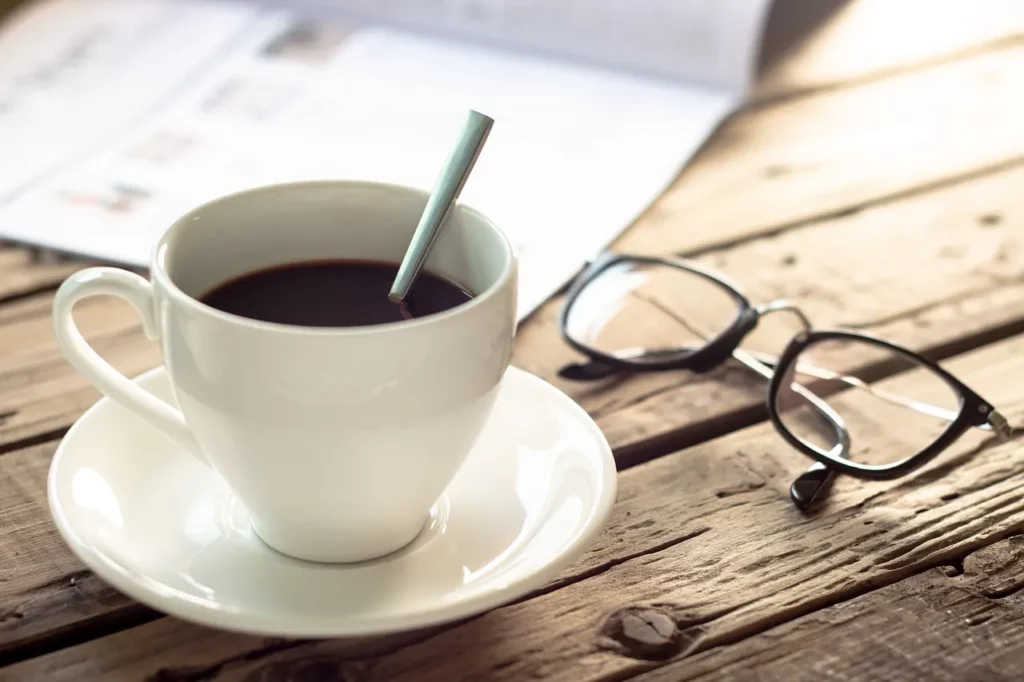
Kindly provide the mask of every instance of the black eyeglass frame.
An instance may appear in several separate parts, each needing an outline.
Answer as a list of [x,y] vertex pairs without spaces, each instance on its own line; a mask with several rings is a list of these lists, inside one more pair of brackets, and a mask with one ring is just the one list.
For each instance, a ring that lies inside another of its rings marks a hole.
[[[570,347],[594,361],[621,371],[663,371],[677,369],[684,369],[697,373],[708,372],[725,362],[739,346],[744,338],[757,326],[761,313],[734,284],[717,273],[689,261],[651,256],[631,256],[605,252],[591,262],[576,279],[570,287],[559,317],[559,327],[562,338]],[[694,351],[683,349],[665,352],[658,351],[652,352],[650,361],[625,360],[579,343],[568,334],[568,321],[572,308],[581,292],[592,282],[608,269],[622,262],[642,263],[677,268],[690,272],[709,280],[729,293],[738,306],[738,314],[731,324],[701,348]],[[658,361],[655,356],[673,356]]]
[[[620,372],[648,372],[681,369],[698,373],[711,371],[732,357],[736,357],[743,339],[755,328],[763,314],[788,307],[782,302],[756,308],[737,286],[717,272],[685,259],[624,255],[605,252],[587,265],[570,286],[559,319],[560,334],[568,345],[591,361],[587,366],[573,365],[569,369],[582,370],[579,374],[560,372],[565,378],[587,380],[602,378]],[[623,262],[644,263],[681,269],[699,275],[729,293],[737,306],[737,315],[727,328],[695,350],[645,351],[650,360],[638,362],[633,358],[627,360],[607,354],[576,341],[568,334],[568,319],[572,308],[581,291],[609,268]],[[798,509],[807,511],[832,482],[835,472],[820,462],[816,462],[794,480],[790,488],[791,499]],[[836,430],[837,442],[846,450],[849,446],[849,439],[841,420],[822,400],[810,395],[812,405]],[[777,362],[747,354],[751,357],[742,360],[746,365],[770,383]],[[797,314],[805,328],[810,329],[810,323],[799,309],[788,308]]]
[[[774,427],[789,444],[831,472],[872,480],[892,480],[906,475],[922,467],[936,457],[972,427],[995,431],[1002,439],[1009,437],[1012,430],[1005,419],[992,405],[954,376],[926,357],[890,342],[863,333],[840,330],[815,330],[802,312],[795,308],[788,308],[799,315],[807,328],[792,338],[772,369],[767,394],[767,408]],[[732,357],[746,336],[755,329],[761,317],[768,311],[780,309],[778,304],[756,306],[730,281],[716,271],[684,259],[605,252],[589,263],[571,285],[559,317],[560,335],[569,346],[595,363],[623,372],[646,372],[682,369],[696,373],[711,371]],[[836,339],[850,340],[879,346],[901,355],[934,372],[956,392],[960,400],[960,411],[943,433],[925,449],[900,461],[885,465],[862,464],[812,448],[792,433],[783,423],[776,405],[782,383],[800,354],[813,344]],[[684,270],[707,279],[729,293],[738,307],[738,314],[730,325],[702,347],[695,350],[687,349],[646,351],[646,360],[617,357],[576,341],[568,332],[568,323],[572,308],[582,291],[609,268],[624,262],[666,266]],[[795,483],[791,491],[795,502],[803,509],[810,504],[823,483],[826,471],[816,470],[822,478],[811,499],[799,499]],[[815,471],[805,473],[809,483],[815,477]]]
[[[1008,437],[1010,430],[1006,421],[991,404],[960,380],[933,361],[896,344],[863,333],[840,330],[812,330],[798,333],[786,346],[775,369],[768,388],[768,406],[769,416],[777,431],[793,447],[836,472],[867,480],[893,480],[904,476],[922,467],[939,455],[971,428],[992,430],[1002,437]],[[791,432],[784,424],[776,404],[783,386],[799,356],[808,348],[819,342],[843,340],[878,346],[890,352],[904,356],[941,378],[957,395],[960,405],[959,412],[942,433],[929,446],[909,457],[886,465],[870,465],[831,455],[808,445]]]

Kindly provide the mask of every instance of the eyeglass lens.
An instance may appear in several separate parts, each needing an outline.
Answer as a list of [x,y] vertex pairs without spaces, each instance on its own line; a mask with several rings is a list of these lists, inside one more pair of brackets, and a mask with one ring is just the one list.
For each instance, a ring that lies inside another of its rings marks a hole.
[[[778,391],[773,399],[783,427],[806,445],[826,455],[836,446],[834,430],[823,429],[819,413],[811,409],[796,388],[802,387],[818,396],[842,418],[849,440],[847,459],[860,464],[879,466],[894,464],[914,456],[933,444],[950,426],[961,411],[961,400],[957,391],[940,375],[908,355],[893,349],[867,341],[848,339],[827,339],[808,345],[786,369]],[[873,379],[883,375],[889,378]]]
[[712,280],[690,271],[672,266],[634,261],[623,261],[606,269],[583,289],[570,308],[566,321],[565,332],[578,344],[621,359],[642,361],[645,353],[664,358],[665,353],[691,351],[701,348],[729,327],[739,315],[739,305],[728,290]]

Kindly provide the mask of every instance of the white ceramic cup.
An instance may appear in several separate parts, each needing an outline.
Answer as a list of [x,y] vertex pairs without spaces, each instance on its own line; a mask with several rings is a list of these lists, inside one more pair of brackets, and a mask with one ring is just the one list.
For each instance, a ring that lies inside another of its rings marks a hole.
[[[361,327],[319,328],[267,323],[224,313],[197,300],[221,283],[241,275],[280,264],[329,258],[400,262],[428,197],[425,192],[391,185],[361,182],[312,182],[265,187],[230,195],[200,206],[175,222],[161,238],[152,256],[151,281],[116,268],[89,268],[73,275],[59,287],[52,314],[59,346],[73,366],[100,390],[173,439],[221,475],[252,514],[255,531],[269,546],[294,557],[316,561],[360,561],[391,553],[416,538],[431,507],[457,472],[487,419],[510,356],[516,325],[517,261],[508,240],[494,224],[471,208],[456,206],[425,267],[460,284],[475,296],[471,301],[441,313],[409,321]],[[111,367],[86,342],[71,319],[74,303],[95,295],[114,295],[129,301],[140,313],[146,335],[159,341],[181,412],[147,393]]]

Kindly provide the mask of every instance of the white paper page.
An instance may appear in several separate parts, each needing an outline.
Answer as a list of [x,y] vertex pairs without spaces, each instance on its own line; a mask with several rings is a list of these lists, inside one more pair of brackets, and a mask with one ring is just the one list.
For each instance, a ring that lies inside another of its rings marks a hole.
[[735,101],[728,91],[684,86],[495,51],[388,30],[322,31],[311,42],[278,15],[252,23],[244,40],[233,38],[231,53],[169,107],[127,129],[126,134],[23,193],[0,214],[1,231],[9,237],[122,262],[145,265],[157,237],[174,219],[200,202],[237,189],[266,183],[316,178],[378,179],[430,189],[470,106],[496,118],[494,129],[461,198],[495,220],[517,246],[521,259],[520,316],[527,315],[570,278],[585,260],[600,250],[654,200]]
[[219,4],[198,6],[147,0],[51,0],[30,5],[0,32],[0,200],[144,114],[181,83],[191,79],[258,15],[253,9]]
[[386,22],[395,26],[489,44],[681,80],[720,86],[739,91],[747,87],[755,70],[762,29],[772,0],[259,0],[264,3],[322,16],[345,16]]

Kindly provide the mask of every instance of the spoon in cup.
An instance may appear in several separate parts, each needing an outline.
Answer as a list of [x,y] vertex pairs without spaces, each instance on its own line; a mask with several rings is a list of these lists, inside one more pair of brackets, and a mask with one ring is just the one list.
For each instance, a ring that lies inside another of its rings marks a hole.
[[468,117],[430,195],[399,269],[388,296],[389,300],[401,306],[403,315],[407,320],[411,317],[406,300],[454,204],[465,184],[485,143],[493,123],[493,119],[476,111],[470,110]]

